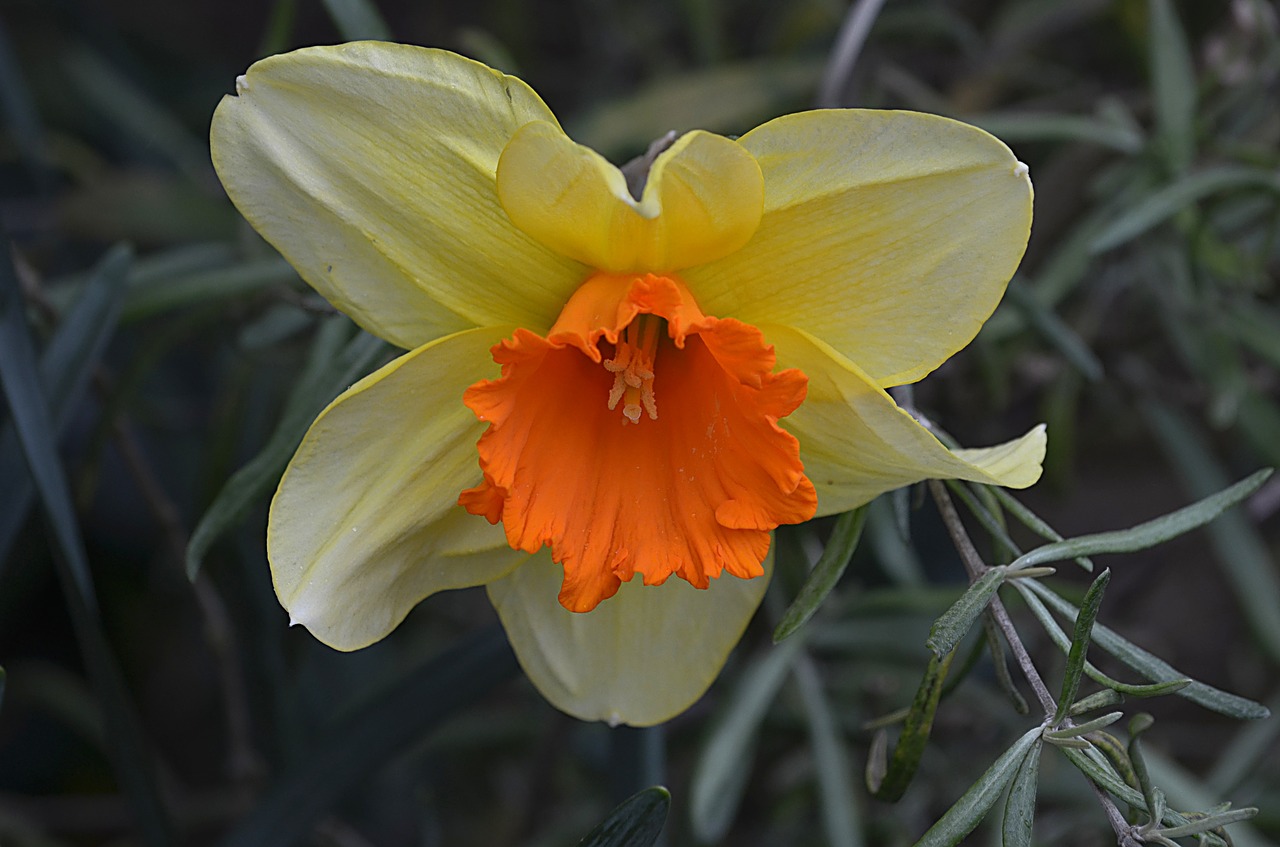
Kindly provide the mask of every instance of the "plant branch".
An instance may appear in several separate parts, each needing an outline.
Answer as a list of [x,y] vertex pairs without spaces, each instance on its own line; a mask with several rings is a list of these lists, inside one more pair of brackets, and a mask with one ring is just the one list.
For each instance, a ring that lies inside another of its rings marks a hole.
[[[994,595],[988,607],[991,616],[1003,634],[1024,676],[1029,683],[1047,716],[1055,715],[1057,704],[1034,664],[999,597]],[[964,563],[971,581],[978,578],[989,569],[974,546],[944,485],[936,480],[929,480],[928,485],[943,521]]]

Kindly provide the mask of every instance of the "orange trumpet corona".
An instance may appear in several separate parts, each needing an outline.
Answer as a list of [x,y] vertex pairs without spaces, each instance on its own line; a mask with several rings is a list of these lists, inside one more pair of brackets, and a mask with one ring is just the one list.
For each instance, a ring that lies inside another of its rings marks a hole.
[[477,444],[484,481],[458,498],[466,510],[503,524],[510,546],[532,553],[546,545],[565,570],[559,600],[569,611],[588,612],[638,573],[646,585],[660,584],[673,574],[702,589],[723,571],[744,579],[761,575],[771,530],[782,524],[803,522],[815,514],[818,496],[803,470],[797,440],[776,424],[804,401],[808,379],[795,368],[774,373],[775,356],[758,329],[743,322],[704,315],[685,286],[675,275],[594,274],[574,293],[545,338],[523,329],[491,350],[502,377],[474,384],[463,401],[489,427]]

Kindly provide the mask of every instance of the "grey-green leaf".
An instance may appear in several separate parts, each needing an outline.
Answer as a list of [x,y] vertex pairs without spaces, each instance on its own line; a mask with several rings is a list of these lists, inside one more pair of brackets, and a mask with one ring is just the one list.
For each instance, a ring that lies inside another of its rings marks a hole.
[[1099,610],[1103,594],[1110,578],[1110,569],[1101,572],[1092,583],[1081,603],[1080,612],[1077,616],[1072,641],[1070,647],[1057,709],[1053,721],[1054,725],[1062,721],[1076,696],[1083,671],[1092,630]]
[[[1175,683],[1187,677],[1161,659],[1128,641],[1101,624],[1094,624],[1092,641],[1129,667],[1156,682]],[[1271,714],[1266,707],[1254,701],[1220,690],[1201,682],[1195,681],[1177,691],[1179,695],[1215,712],[1239,719],[1265,719]],[[1036,582],[1022,580],[1015,583],[1019,590],[1032,593],[1064,616],[1074,620],[1079,610],[1051,590]]]
[[1104,553],[1132,552],[1152,547],[1204,525],[1257,490],[1272,473],[1272,469],[1264,469],[1217,493],[1176,511],[1128,529],[1094,534],[1045,545],[1031,550],[1009,565],[1012,570],[1075,557]]
[[1015,777],[1029,750],[1041,743],[1042,728],[1038,726],[1027,732],[1005,751],[947,812],[917,841],[915,847],[953,847],[958,844],[973,830],[992,807],[1001,794]]
[[1031,847],[1038,779],[1039,760],[1042,744],[1034,742],[1025,755],[1013,780],[1006,803],[1002,824],[1002,847]]
[[1006,578],[1006,570],[1002,567],[995,567],[990,569],[974,582],[956,602],[933,623],[926,645],[939,657],[951,652],[968,631],[990,602]]

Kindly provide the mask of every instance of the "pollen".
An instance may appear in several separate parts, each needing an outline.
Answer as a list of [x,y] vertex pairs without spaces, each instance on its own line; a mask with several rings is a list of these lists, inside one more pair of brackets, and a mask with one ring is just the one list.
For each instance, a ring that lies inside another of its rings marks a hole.
[[615,377],[608,395],[607,406],[612,412],[622,402],[623,424],[638,424],[643,411],[652,421],[658,419],[654,386],[654,366],[663,320],[657,316],[645,314],[639,316],[627,326],[617,344],[614,357],[603,361],[603,367]]

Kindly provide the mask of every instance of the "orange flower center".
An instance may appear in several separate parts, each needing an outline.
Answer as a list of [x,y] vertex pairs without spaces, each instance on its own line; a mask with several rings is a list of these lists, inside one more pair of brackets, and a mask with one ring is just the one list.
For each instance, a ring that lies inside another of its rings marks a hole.
[[[578,288],[545,338],[523,329],[491,350],[502,377],[470,386],[463,400],[489,427],[477,444],[484,482],[461,493],[459,504],[494,523],[502,521],[510,546],[532,553],[547,545],[565,573],[559,602],[572,611],[589,611],[639,573],[646,585],[660,584],[674,574],[703,589],[724,571],[743,579],[761,575],[771,529],[811,518],[816,510],[816,493],[803,471],[797,441],[776,424],[803,401],[808,379],[796,369],[773,373],[776,358],[758,329],[742,322],[703,315],[683,282],[673,276],[597,273]],[[657,389],[661,391],[663,415],[658,414]]]

